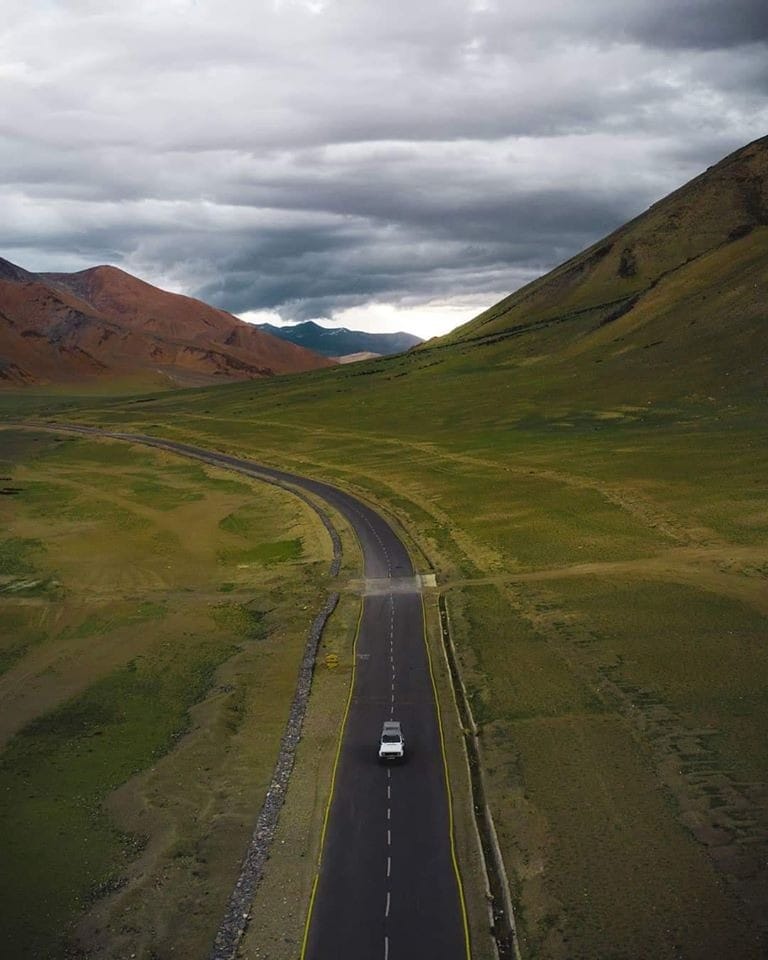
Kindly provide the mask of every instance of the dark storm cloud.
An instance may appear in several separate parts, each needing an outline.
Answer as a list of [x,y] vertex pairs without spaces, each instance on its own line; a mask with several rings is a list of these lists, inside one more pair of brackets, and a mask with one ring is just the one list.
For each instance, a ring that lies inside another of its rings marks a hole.
[[679,48],[713,50],[766,42],[768,38],[768,5],[762,0],[734,0],[724,3],[719,0],[683,0],[679,2],[660,5],[649,4],[646,14],[638,17],[635,34],[643,42],[667,48]]
[[556,0],[540,0],[524,12],[519,4],[489,3],[481,12],[482,34],[493,48],[509,47],[517,36],[534,34],[555,42],[564,37],[574,38],[581,37],[599,43],[632,41],[663,50],[710,50],[727,49],[765,42],[768,38],[768,6],[761,0],[626,0],[619,4],[612,0],[582,0],[577,4],[564,4]]
[[603,0],[518,2],[482,0],[218,0],[137,0],[129,6],[103,0],[50,0],[37,6],[8,0],[5,34],[0,35],[0,73],[6,93],[0,106],[0,215],[4,254],[33,269],[73,269],[105,260],[238,312],[276,310],[285,318],[320,317],[376,301],[405,304],[470,295],[491,300],[584,247],[737,146],[766,132],[768,79],[768,5],[750,0]]
[[[327,315],[335,296],[343,306],[361,303],[372,297],[393,296],[398,299],[417,294],[427,299],[449,293],[467,293],[485,289],[504,289],[509,263],[536,274],[581,248],[619,223],[627,208],[613,199],[556,189],[502,199],[445,197],[437,204],[433,198],[421,206],[391,198],[388,210],[373,188],[371,198],[356,197],[356,207],[366,211],[365,227],[342,223],[333,231],[301,228],[262,232],[249,248],[226,259],[220,276],[202,286],[198,294],[236,313],[250,309],[255,302],[263,308],[280,309],[290,320]],[[332,198],[338,207],[352,206],[347,196]]]

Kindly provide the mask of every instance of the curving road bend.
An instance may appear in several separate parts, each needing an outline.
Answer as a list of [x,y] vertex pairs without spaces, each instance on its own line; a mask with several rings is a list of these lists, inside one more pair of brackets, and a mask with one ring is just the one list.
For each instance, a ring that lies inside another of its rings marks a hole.
[[[154,446],[253,476],[305,490],[325,500],[352,524],[363,551],[366,588],[356,646],[356,663],[350,702],[344,725],[318,871],[307,923],[301,960],[469,960],[470,952],[463,895],[453,847],[451,814],[441,730],[424,633],[423,607],[419,583],[404,545],[382,517],[358,499],[327,484],[182,443],[141,435],[77,428],[77,432],[93,433]],[[382,766],[376,758],[382,721],[392,718],[401,722],[406,745],[406,761],[396,766]]]

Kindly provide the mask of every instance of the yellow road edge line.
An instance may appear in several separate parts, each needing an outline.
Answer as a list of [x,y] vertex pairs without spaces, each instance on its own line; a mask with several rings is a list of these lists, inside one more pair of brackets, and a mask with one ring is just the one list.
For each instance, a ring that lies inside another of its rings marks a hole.
[[316,873],[314,878],[310,896],[307,918],[305,924],[302,941],[301,954],[300,953],[301,958],[304,958],[308,940],[310,919],[312,914],[319,877],[319,872]]
[[336,777],[342,746],[355,685],[356,671],[356,653],[364,609],[364,598],[361,597],[360,607],[352,653],[352,671],[348,694],[339,734],[332,772],[330,789],[322,826],[316,873],[312,889],[304,930],[300,960],[305,960],[306,951],[317,886],[319,881],[319,873],[322,861],[325,840],[332,802],[334,797]]
[[467,960],[471,960],[471,951],[469,925],[466,904],[461,876],[455,847],[453,807],[449,773],[441,711],[427,632],[426,608],[423,593],[420,594],[423,624],[423,638],[426,651],[430,676],[433,692],[438,723],[448,808],[449,830],[449,837],[452,862],[458,890],[461,909]]

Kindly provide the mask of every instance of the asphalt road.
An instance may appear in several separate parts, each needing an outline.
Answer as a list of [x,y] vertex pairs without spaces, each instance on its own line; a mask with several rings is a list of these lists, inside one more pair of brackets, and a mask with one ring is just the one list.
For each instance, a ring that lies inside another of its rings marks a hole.
[[[441,734],[425,641],[422,601],[412,565],[404,545],[383,518],[361,501],[327,484],[258,465],[253,462],[175,442],[130,434],[110,433],[115,438],[143,442],[256,476],[286,483],[319,496],[345,516],[355,529],[363,551],[365,577],[368,582],[356,645],[356,665],[352,695],[343,733],[317,882],[308,923],[303,960],[468,960],[469,953],[462,894],[452,849],[449,805]],[[379,763],[377,753],[382,723],[388,719],[400,720],[406,745],[406,760],[393,766]]]

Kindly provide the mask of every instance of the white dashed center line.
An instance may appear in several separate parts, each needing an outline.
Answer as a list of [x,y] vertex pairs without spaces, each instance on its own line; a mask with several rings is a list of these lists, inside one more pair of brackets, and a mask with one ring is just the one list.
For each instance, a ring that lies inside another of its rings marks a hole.
[[[390,605],[390,633],[389,637],[390,655],[390,663],[392,672],[391,687],[391,699],[390,716],[394,716],[395,690],[395,679],[396,675],[394,657],[394,596],[390,595],[389,599]],[[387,768],[387,808],[386,815],[387,823],[391,824],[391,770]],[[390,917],[391,891],[387,889],[384,915],[386,920]],[[385,934],[384,941],[384,960],[388,960],[389,954],[389,938]],[[388,853],[386,865],[386,876],[388,880],[391,875],[391,857]],[[391,830],[388,825],[387,832],[387,847],[391,847],[392,839]],[[389,567],[389,559],[387,555],[387,562]]]

